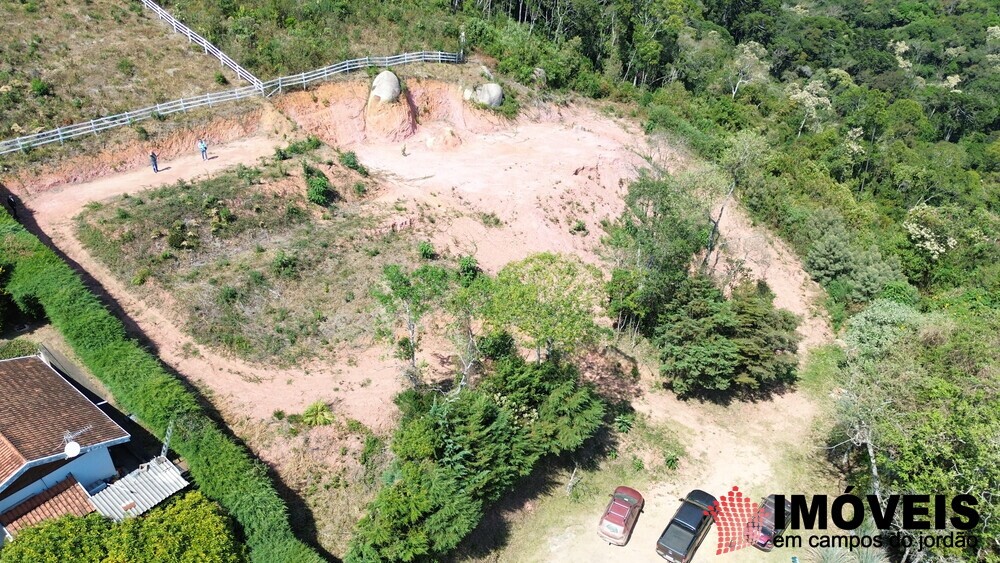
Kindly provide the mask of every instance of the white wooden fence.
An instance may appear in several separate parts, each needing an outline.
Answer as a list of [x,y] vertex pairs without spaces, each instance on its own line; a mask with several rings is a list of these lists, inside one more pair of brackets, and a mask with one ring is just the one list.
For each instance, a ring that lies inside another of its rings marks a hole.
[[5,154],[55,142],[60,142],[122,126],[154,117],[158,117],[256,96],[269,96],[289,90],[300,89],[314,83],[324,81],[335,75],[372,66],[387,67],[416,62],[449,63],[461,63],[461,54],[436,51],[422,51],[385,57],[368,57],[345,61],[316,70],[295,75],[282,77],[253,85],[167,102],[120,114],[96,119],[86,122],[20,137],[0,142],[0,154]]
[[252,85],[229,90],[181,99],[69,126],[53,129],[0,142],[0,155],[56,142],[62,143],[71,139],[126,125],[153,117],[161,118],[166,115],[261,95],[267,97],[292,89],[303,88],[310,84],[326,80],[334,75],[373,66],[387,67],[416,62],[459,63],[463,61],[463,54],[435,51],[423,51],[384,57],[369,57],[345,61],[316,70],[263,82],[205,39],[186,26],[152,0],[141,0],[143,5],[169,24],[174,30],[202,47],[206,53],[218,58],[222,64]]
[[234,61],[227,55],[204,38],[189,28],[160,6],[151,0],[141,0],[143,5],[155,13],[159,19],[166,21],[174,31],[187,37],[189,41],[197,44],[203,48],[205,53],[218,58],[222,64],[232,70],[242,79],[260,89],[262,84],[258,78]]

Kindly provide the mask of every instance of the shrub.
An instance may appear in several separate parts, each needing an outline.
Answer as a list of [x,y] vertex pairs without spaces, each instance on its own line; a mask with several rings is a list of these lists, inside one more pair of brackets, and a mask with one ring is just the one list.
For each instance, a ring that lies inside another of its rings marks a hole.
[[286,254],[283,250],[279,250],[271,262],[271,272],[278,277],[289,278],[296,278],[298,275],[299,261],[297,256],[293,254]]
[[457,275],[458,275],[460,285],[464,287],[469,287],[478,276],[482,272],[476,259],[472,256],[462,256],[459,260]]
[[[528,363],[516,356],[500,361],[495,372],[484,377],[477,388],[466,388],[442,401],[437,393],[410,390],[396,397],[404,416],[390,446],[397,456],[397,463],[385,474],[387,481],[359,524],[345,559],[348,563],[405,560],[442,560],[478,523],[487,507],[516,485],[517,481],[530,473],[541,456],[575,450],[597,431],[603,420],[603,405],[590,388],[580,384],[578,371],[571,365],[549,360],[540,364]],[[365,450],[371,455],[378,451],[378,443],[366,439]]]
[[39,346],[34,342],[21,338],[16,338],[6,342],[0,343],[0,360],[33,355],[37,354],[39,350]]
[[614,420],[614,425],[616,430],[621,433],[628,433],[632,428],[635,422],[635,413],[623,413],[617,415]]
[[304,140],[298,141],[290,143],[284,151],[286,154],[293,155],[297,155],[309,153],[322,147],[323,143],[315,136],[309,136]]
[[335,197],[335,193],[327,177],[319,170],[304,163],[302,164],[307,185],[307,200],[314,204],[326,207],[330,204]]
[[285,210],[285,220],[292,224],[299,223],[307,219],[308,217],[307,213],[299,206],[293,203],[287,203]]
[[262,172],[259,168],[253,167],[248,167],[242,164],[237,164],[235,171],[236,176],[244,182],[248,186],[257,182],[262,177]]
[[487,213],[480,213],[479,216],[480,221],[487,227],[493,228],[497,228],[503,225],[503,221],[493,212]]
[[15,542],[0,551],[0,563],[10,563],[52,561],[126,561],[133,563],[197,561],[204,563],[238,563],[245,560],[243,547],[236,541],[229,518],[223,514],[215,503],[207,501],[201,493],[194,491],[154,509],[144,516],[114,523],[95,514],[84,517],[69,516],[44,522],[21,532]]
[[418,253],[420,257],[425,260],[433,260],[438,256],[436,251],[431,243],[426,241],[423,241],[418,244]]
[[140,141],[148,141],[151,137],[150,133],[142,126],[136,125],[135,130]]
[[366,195],[368,190],[366,185],[361,182],[356,182],[353,186],[353,191],[357,197],[362,197]]
[[146,267],[143,267],[138,270],[134,276],[131,281],[132,285],[139,286],[144,285],[150,276],[152,276],[152,272],[150,268]]
[[334,416],[328,404],[322,401],[318,401],[309,405],[302,414],[302,422],[309,426],[331,425],[334,420]]
[[42,97],[51,96],[53,93],[53,85],[38,78],[32,78],[30,85],[32,94],[37,97]]
[[339,159],[340,163],[346,167],[358,172],[361,176],[367,177],[369,174],[368,170],[358,161],[356,153],[352,151],[340,153]]
[[117,68],[122,74],[130,77],[135,75],[136,68],[135,63],[127,58],[121,58],[117,64]]
[[192,249],[198,246],[198,234],[192,230],[182,221],[176,221],[168,231],[167,240],[168,246],[177,249]]
[[225,85],[229,84],[229,81],[223,73],[217,71],[214,76],[214,80],[216,84],[221,85]]
[[478,343],[478,348],[485,358],[492,360],[499,360],[506,357],[512,356],[516,350],[514,338],[511,334],[505,331],[498,331],[480,337]]

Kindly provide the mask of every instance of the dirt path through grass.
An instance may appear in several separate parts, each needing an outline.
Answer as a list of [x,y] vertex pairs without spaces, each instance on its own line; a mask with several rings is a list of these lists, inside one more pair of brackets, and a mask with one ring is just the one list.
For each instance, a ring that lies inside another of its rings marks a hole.
[[[270,155],[279,141],[266,136],[256,136],[211,148],[209,161],[203,161],[197,153],[160,163],[160,172],[156,174],[148,167],[79,184],[63,185],[26,198],[25,205],[40,231],[49,237],[54,245],[79,267],[93,277],[153,345],[160,359],[212,397],[216,405],[230,404],[232,408],[224,409],[257,418],[268,418],[276,403],[294,408],[322,399],[335,403],[337,411],[379,430],[392,420],[384,414],[392,411],[391,398],[396,392],[395,364],[380,359],[378,349],[370,350],[357,364],[367,366],[365,370],[344,366],[302,366],[296,369],[272,369],[221,355],[203,346],[196,345],[183,329],[185,321],[176,315],[180,308],[154,306],[138,298],[102,264],[90,256],[75,235],[73,218],[88,202],[99,201],[126,193],[133,194],[143,190],[219,172],[237,164],[254,165],[260,157]],[[339,400],[333,389],[351,391],[350,400]],[[163,302],[170,303],[171,295],[163,294]],[[362,385],[367,378],[372,383]]]

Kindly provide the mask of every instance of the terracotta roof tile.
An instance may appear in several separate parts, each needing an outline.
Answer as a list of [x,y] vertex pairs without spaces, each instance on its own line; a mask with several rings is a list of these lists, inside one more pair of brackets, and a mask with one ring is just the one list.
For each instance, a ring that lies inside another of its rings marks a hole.
[[28,499],[0,516],[0,523],[12,536],[24,528],[35,525],[45,520],[56,518],[69,514],[80,516],[85,516],[95,510],[86,492],[72,475],[52,487]]
[[26,464],[62,453],[64,446],[63,437],[66,432],[76,432],[90,427],[74,439],[84,448],[118,439],[127,439],[129,435],[61,376],[36,356],[0,361],[0,384],[4,397],[0,404],[0,486]]

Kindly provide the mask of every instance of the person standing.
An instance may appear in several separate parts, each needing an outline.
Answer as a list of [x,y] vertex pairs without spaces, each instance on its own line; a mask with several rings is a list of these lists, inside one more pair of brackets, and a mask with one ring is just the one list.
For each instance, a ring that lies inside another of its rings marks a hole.
[[202,160],[208,160],[207,153],[207,142],[203,139],[198,139],[197,146],[201,154]]
[[7,196],[6,202],[11,214],[14,219],[18,219],[17,204],[18,206],[17,200],[12,193]]
[[154,173],[158,173],[158,166],[157,161],[158,155],[154,152],[150,151],[149,156],[150,162]]

